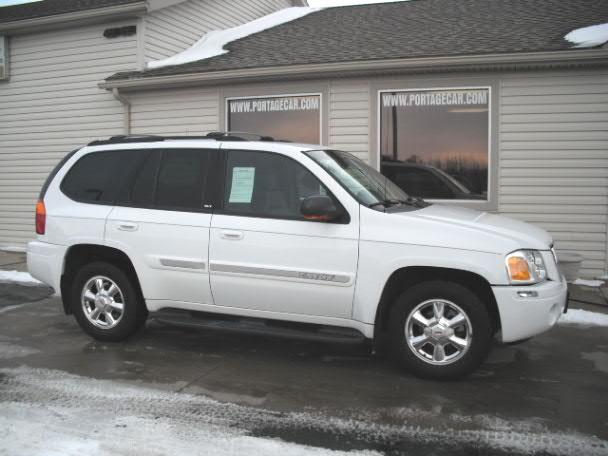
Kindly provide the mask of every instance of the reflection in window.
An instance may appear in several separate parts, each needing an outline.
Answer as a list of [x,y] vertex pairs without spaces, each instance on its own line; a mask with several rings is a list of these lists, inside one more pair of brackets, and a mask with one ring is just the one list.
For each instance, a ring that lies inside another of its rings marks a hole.
[[489,89],[438,89],[386,92],[381,93],[380,131],[381,171],[407,193],[414,196],[431,199],[476,200],[486,200],[488,191],[489,133]]
[[253,98],[230,99],[227,104],[228,118],[228,130],[239,132],[248,132],[301,143],[320,144],[321,97],[317,95],[300,95],[298,96],[277,96]]

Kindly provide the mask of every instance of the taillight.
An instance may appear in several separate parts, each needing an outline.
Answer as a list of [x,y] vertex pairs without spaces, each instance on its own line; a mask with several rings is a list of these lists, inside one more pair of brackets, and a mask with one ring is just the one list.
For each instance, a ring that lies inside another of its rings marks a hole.
[[37,202],[36,207],[35,226],[36,224],[36,233],[41,235],[45,234],[46,220],[46,209],[43,201],[41,200]]

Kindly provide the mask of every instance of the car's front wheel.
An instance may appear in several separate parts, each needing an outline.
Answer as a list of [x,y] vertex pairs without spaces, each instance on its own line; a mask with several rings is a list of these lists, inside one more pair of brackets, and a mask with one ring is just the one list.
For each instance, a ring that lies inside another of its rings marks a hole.
[[391,344],[398,361],[414,374],[422,377],[446,380],[460,378],[474,371],[487,358],[492,342],[492,324],[486,307],[475,293],[460,284],[444,281],[430,281],[415,285],[399,296],[392,309],[390,326]]
[[83,267],[76,275],[73,281],[71,300],[72,310],[80,326],[85,332],[98,340],[112,342],[124,340],[139,330],[143,325],[147,316],[147,311],[144,303],[131,280],[124,271],[112,264],[104,262],[94,262]]

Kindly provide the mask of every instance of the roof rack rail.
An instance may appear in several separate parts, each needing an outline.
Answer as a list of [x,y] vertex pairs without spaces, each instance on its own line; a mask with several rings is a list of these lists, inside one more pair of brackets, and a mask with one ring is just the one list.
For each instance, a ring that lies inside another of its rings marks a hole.
[[105,145],[109,144],[124,143],[143,142],[164,141],[165,137],[154,135],[116,135],[104,140],[95,140],[89,143],[88,146]]
[[213,139],[227,141],[246,141],[250,140],[259,141],[276,141],[273,137],[250,132],[228,131],[223,132],[221,131],[216,131],[214,132],[210,132],[207,136],[208,138]]
[[199,140],[204,139],[222,141],[276,141],[271,137],[249,132],[214,131],[202,136],[172,136],[150,135],[140,135],[136,134],[128,135],[117,135],[113,136],[108,139],[101,139],[90,142],[87,146],[91,146],[126,143],[147,142],[158,142],[168,140]]

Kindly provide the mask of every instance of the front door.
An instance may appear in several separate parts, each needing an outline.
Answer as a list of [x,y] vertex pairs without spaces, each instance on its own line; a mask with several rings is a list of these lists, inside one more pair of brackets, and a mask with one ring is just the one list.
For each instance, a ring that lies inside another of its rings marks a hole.
[[315,175],[295,159],[276,153],[251,150],[241,151],[225,151],[225,181],[222,207],[215,211],[211,222],[210,245],[210,280],[214,301],[217,306],[242,308],[275,313],[279,319],[281,314],[293,314],[345,318],[351,318],[358,253],[358,210],[349,209],[350,216],[339,223],[331,223],[305,220],[300,213],[300,202],[308,196],[327,195],[334,197]]

